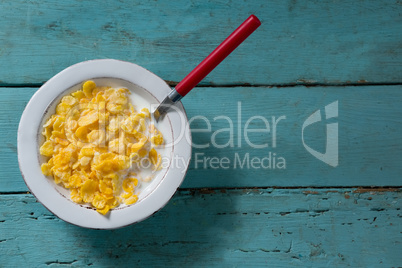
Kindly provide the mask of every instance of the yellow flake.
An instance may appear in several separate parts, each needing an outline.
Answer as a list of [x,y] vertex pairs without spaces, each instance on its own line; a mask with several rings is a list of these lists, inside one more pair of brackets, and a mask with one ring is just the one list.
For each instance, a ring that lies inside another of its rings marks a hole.
[[99,157],[100,161],[113,159],[115,156],[115,154],[109,152],[107,153],[102,153]]
[[146,149],[142,149],[138,151],[139,156],[142,158],[146,156],[148,152],[147,151]]
[[93,148],[89,147],[85,147],[80,150],[80,155],[85,156],[91,157],[93,156],[95,152]]
[[105,132],[102,130],[92,130],[87,136],[89,142],[90,142],[95,145],[104,144],[105,140]]
[[68,130],[73,131],[75,131],[77,129],[78,125],[77,121],[72,119],[69,119],[67,122],[67,126]]
[[61,101],[61,102],[66,104],[72,106],[78,103],[77,99],[72,96],[64,96]]
[[118,91],[116,92],[119,92],[121,94],[125,94],[129,95],[132,93],[126,88],[120,88],[116,90]]
[[46,156],[51,157],[53,153],[53,145],[51,141],[46,141],[40,148],[40,154]]
[[144,119],[140,119],[139,122],[138,128],[140,128],[136,131],[140,132],[144,132],[146,129],[145,121]]
[[41,166],[41,170],[44,175],[46,176],[50,176],[52,174],[50,168],[49,164],[47,163],[43,163]]
[[138,196],[136,195],[132,195],[132,196],[128,198],[124,201],[126,205],[130,205],[136,203],[138,200]]
[[65,134],[63,132],[57,131],[52,131],[51,138],[51,139],[55,139],[58,138],[63,139],[65,138]]
[[124,168],[124,170],[129,168],[130,166],[130,162],[131,164],[130,158],[124,155],[118,155],[119,169],[123,170]]
[[107,173],[114,172],[118,171],[120,166],[118,161],[114,159],[110,160],[105,160],[103,161],[95,167],[95,169],[103,173]]
[[92,102],[97,103],[99,103],[99,101],[105,101],[104,94],[103,90],[99,87],[97,87],[92,90],[92,96],[94,96],[94,99],[93,97]]
[[75,120],[75,121],[79,119],[80,115],[80,109],[79,111],[80,107],[78,106],[75,108],[70,110],[67,115],[67,120]]
[[63,139],[56,137],[55,140],[55,142],[59,144],[64,146],[68,146],[69,144],[68,140],[64,139]]
[[127,192],[133,192],[136,185],[137,186],[138,184],[138,179],[134,178],[128,178],[123,181],[123,190]]
[[149,153],[149,158],[151,162],[152,163],[156,163],[157,159],[157,153],[155,149],[153,148],[152,148]]
[[87,203],[91,203],[94,198],[95,193],[98,187],[97,183],[95,181],[91,180],[88,180],[84,182],[81,187],[81,196],[83,201]]
[[146,117],[144,113],[139,113],[135,115],[135,117],[137,121],[142,118],[145,118]]
[[71,95],[78,100],[82,100],[80,99],[85,98],[85,94],[84,92],[79,90],[80,91],[73,92]]
[[98,116],[99,124],[107,124],[107,121],[109,117],[110,113],[106,111],[107,110],[103,107],[105,107],[105,103],[104,102],[100,103],[99,108],[99,114]]
[[42,135],[44,135],[47,141],[48,140],[49,140],[51,136],[52,131],[50,127],[47,128],[46,127],[42,133]]
[[163,141],[163,136],[161,135],[155,135],[157,136],[152,136],[151,139],[151,143],[153,143],[153,144],[158,146],[159,145],[163,144],[164,140]]
[[98,121],[98,112],[95,110],[91,110],[83,116],[78,120],[78,125],[81,126],[86,126],[91,124],[97,121]]
[[88,81],[86,81],[83,85],[83,91],[85,95],[87,98],[91,98],[92,96],[92,90],[96,88],[96,86],[95,82],[94,82],[90,80]]
[[77,203],[81,203],[82,202],[82,198],[80,193],[78,189],[76,188],[72,189],[71,190],[71,195],[70,193],[71,199],[71,200]]
[[56,113],[59,115],[66,115],[70,109],[71,107],[71,106],[65,103],[61,103],[56,106]]
[[80,176],[76,174],[72,175],[69,179],[69,186],[72,187],[77,188],[81,186],[82,182],[82,180]]
[[110,119],[109,123],[108,130],[114,132],[118,130],[119,128],[119,121],[114,117]]
[[109,213],[110,208],[107,204],[103,209],[97,209],[97,213],[98,212],[103,215],[105,215],[108,211]]
[[53,125],[54,122],[56,118],[54,115],[52,117],[47,120],[47,122],[42,126],[45,128],[46,128]]
[[161,161],[161,157],[153,147],[149,152],[149,155],[148,155],[151,162],[154,166],[155,171],[156,170],[160,169]]
[[130,150],[131,148],[131,152],[136,152],[142,148],[143,148],[146,142],[147,142],[147,138],[146,137],[142,137],[144,138],[141,138],[139,142],[131,145]]
[[100,210],[104,209],[106,205],[106,201],[101,195],[97,194],[94,198],[92,202],[92,205],[96,208]]
[[109,194],[102,193],[101,195],[105,200],[105,201],[109,203],[108,201],[110,200],[114,200],[115,198],[113,192],[113,191]]
[[120,197],[124,199],[126,199],[132,196],[132,192],[123,192]]
[[86,127],[78,127],[75,133],[75,134],[78,138],[82,140],[86,140],[87,138],[88,132],[89,134],[89,129]]
[[141,111],[145,116],[146,118],[150,119],[150,113],[148,108],[145,108],[141,109]]
[[109,187],[108,187],[107,183],[103,182],[105,181],[100,181],[99,186],[100,191],[106,195],[110,195],[113,194],[113,189]]
[[130,117],[121,122],[121,127],[124,131],[129,133],[131,134],[135,134],[137,131],[134,129],[135,127],[138,123],[134,118]]
[[109,142],[109,151],[113,152],[117,154],[124,154],[125,150],[125,146],[124,142],[117,138]]
[[92,157],[85,156],[81,158],[80,157],[79,161],[82,167],[83,166],[87,166],[90,162],[92,159]]
[[72,169],[76,169],[80,166],[80,162],[78,161],[74,163],[72,167]]
[[114,114],[116,114],[123,111],[123,106],[118,104],[116,104],[112,102],[108,102],[106,106],[107,110],[111,113]]
[[111,209],[117,207],[119,204],[118,200],[115,198],[111,198],[113,199],[108,199],[107,202],[108,205]]
[[128,102],[127,98],[122,94],[113,94],[113,95],[109,97],[109,101],[122,106],[125,106]]

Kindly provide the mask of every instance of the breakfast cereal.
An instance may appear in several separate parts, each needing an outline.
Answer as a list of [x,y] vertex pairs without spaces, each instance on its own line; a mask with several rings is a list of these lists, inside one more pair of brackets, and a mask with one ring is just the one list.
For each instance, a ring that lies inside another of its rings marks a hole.
[[[70,190],[71,200],[77,203],[87,203],[92,205],[99,213],[104,214],[123,203],[129,205],[138,201],[138,180],[139,162],[149,161],[154,171],[161,169],[161,156],[155,148],[162,145],[164,141],[162,133],[150,122],[151,116],[147,108],[137,111],[129,100],[130,91],[124,88],[98,87],[93,81],[87,81],[82,85],[82,89],[63,97],[56,108],[56,113],[51,116],[43,126],[44,142],[40,148],[40,154],[48,158],[41,166],[42,173],[53,178],[56,183]],[[145,180],[150,180],[149,175]]]

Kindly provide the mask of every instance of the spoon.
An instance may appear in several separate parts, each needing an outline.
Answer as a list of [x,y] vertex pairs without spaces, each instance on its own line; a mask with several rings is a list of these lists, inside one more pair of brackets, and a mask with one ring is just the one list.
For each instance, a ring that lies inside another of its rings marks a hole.
[[165,115],[169,108],[181,99],[189,92],[203,79],[220,63],[232,52],[252,33],[262,24],[255,15],[251,15],[210,54],[176,86],[160,104],[153,113],[157,122]]

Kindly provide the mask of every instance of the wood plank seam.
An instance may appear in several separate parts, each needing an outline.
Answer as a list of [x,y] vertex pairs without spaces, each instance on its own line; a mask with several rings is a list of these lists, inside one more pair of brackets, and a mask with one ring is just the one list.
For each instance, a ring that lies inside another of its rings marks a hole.
[[[249,87],[264,87],[271,88],[275,87],[279,88],[294,87],[341,87],[352,86],[356,87],[365,86],[395,86],[402,85],[402,82],[375,82],[359,81],[356,83],[349,82],[343,83],[304,83],[300,82],[280,84],[257,84],[243,83],[237,84],[239,83],[229,84],[207,84],[201,83],[196,87],[201,88],[211,88],[220,87],[224,88]],[[14,84],[0,83],[0,88],[37,88],[41,87],[44,83],[20,84]],[[170,81],[164,81],[171,87],[175,86],[180,82]]]
[[[402,191],[402,186],[384,186],[378,187],[356,186],[297,186],[281,187],[274,186],[270,187],[219,187],[187,188],[179,188],[176,192],[184,192],[191,191],[189,192],[211,193],[215,193],[215,191],[224,191],[229,190],[227,191],[236,190],[270,190],[268,189],[277,190],[304,190],[311,189],[315,190],[336,189],[356,189],[352,192],[356,193],[373,192],[397,192]],[[28,191],[17,191],[13,192],[0,192],[0,195],[15,195],[32,194]]]

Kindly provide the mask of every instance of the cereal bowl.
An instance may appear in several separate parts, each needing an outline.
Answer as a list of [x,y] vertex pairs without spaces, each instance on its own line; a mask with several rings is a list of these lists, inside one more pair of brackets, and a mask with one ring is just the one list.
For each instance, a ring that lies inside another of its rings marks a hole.
[[41,170],[41,165],[46,162],[46,157],[40,154],[39,149],[46,138],[41,134],[43,126],[50,116],[55,113],[56,106],[63,97],[81,88],[84,81],[93,80],[99,87],[127,88],[130,92],[130,102],[139,109],[143,107],[147,108],[151,111],[168,95],[171,89],[162,79],[145,69],[133,63],[109,59],[82,62],[69,67],[53,77],[42,86],[33,96],[25,108],[20,121],[18,132],[18,159],[21,172],[30,192],[50,211],[64,221],[83,227],[97,229],[113,229],[123,227],[143,220],[155,213],[168,202],[182,182],[188,167],[191,156],[191,136],[188,122],[183,105],[179,103],[161,120],[153,123],[163,135],[164,143],[158,150],[162,160],[160,170],[152,172],[152,180],[142,181],[139,188],[138,201],[130,205],[121,204],[104,215],[100,214],[88,203],[76,203],[71,199],[69,190],[56,183],[51,176],[45,176]]

